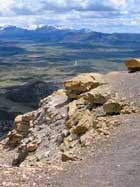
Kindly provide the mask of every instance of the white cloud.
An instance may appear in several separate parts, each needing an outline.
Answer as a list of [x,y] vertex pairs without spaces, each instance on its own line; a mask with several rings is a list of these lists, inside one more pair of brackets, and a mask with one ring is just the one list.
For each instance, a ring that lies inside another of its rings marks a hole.
[[0,3],[0,11],[3,15],[7,14],[6,15],[10,13],[13,14],[14,10],[18,9],[22,10],[23,9],[30,10],[28,11],[36,13],[40,10],[44,11],[47,10],[52,10],[56,11],[59,10],[59,11],[75,9],[76,10],[100,10],[105,11],[103,10],[121,9],[126,6],[126,1],[124,0],[118,1],[120,0],[101,0],[103,1],[95,0],[54,0],[13,0],[1,0]]
[[140,4],[140,1],[136,0],[76,0],[0,0],[0,25],[14,25],[22,27],[34,28],[38,25],[44,25],[48,24],[63,25],[63,26],[77,28],[86,27],[94,30],[107,32],[126,31],[132,30],[131,25],[134,31],[139,27],[136,23],[140,24],[139,18],[140,12],[139,8]]

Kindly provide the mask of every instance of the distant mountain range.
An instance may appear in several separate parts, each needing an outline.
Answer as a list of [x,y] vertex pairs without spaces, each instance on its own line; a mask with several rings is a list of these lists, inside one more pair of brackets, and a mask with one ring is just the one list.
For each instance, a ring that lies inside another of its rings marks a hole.
[[[41,54],[44,55],[45,60],[54,62],[59,61],[72,61],[76,59],[80,60],[87,59],[92,59],[103,58],[101,59],[110,58],[115,58],[136,57],[140,57],[140,34],[120,33],[111,33],[113,34],[106,33],[96,32],[84,29],[78,30],[69,29],[60,27],[47,26],[39,27],[33,30],[24,29],[13,26],[6,27],[0,27],[0,56],[3,57],[17,55],[29,55],[33,49],[33,45],[36,49],[36,53],[40,56]],[[28,58],[26,59],[29,61],[32,59]],[[38,46],[42,47],[40,50]],[[24,59],[25,56],[21,58]],[[24,45],[29,44],[26,46]]]
[[113,43],[115,45],[121,45],[119,44],[125,45],[129,42],[139,44],[140,40],[140,34],[120,33],[116,33],[110,34],[98,32],[91,31],[84,29],[78,30],[66,29],[57,27],[49,26],[45,26],[38,28],[34,30],[29,30],[20,28],[13,26],[9,26],[7,27],[0,27],[0,40],[5,39],[9,39],[13,40],[16,39],[31,40],[40,42],[59,43],[88,43],[90,44],[94,42],[102,43],[103,42],[107,44]]

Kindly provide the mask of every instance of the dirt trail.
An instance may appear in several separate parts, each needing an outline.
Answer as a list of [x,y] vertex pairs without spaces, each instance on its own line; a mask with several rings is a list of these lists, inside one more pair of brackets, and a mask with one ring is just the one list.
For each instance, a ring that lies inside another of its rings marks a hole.
[[107,75],[107,79],[110,85],[111,85],[111,89],[119,93],[122,97],[126,97],[129,100],[135,102],[140,108],[140,72],[135,73],[119,72],[112,72]]

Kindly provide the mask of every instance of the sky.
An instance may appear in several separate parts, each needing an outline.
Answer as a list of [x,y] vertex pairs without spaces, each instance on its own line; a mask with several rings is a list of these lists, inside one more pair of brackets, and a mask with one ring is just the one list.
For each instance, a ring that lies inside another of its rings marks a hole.
[[111,33],[116,32],[129,32],[140,33],[140,0],[0,0],[0,26],[5,26],[12,25],[23,28],[34,29],[39,26],[47,25],[51,25],[60,26],[68,28],[79,29],[84,28],[96,31],[103,32]]

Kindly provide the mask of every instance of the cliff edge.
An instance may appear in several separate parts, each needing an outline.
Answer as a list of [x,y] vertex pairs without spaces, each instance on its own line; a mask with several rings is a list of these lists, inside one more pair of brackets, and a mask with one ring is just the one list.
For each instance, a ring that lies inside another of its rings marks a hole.
[[70,80],[64,81],[64,89],[56,91],[49,96],[40,101],[40,107],[35,111],[22,115],[17,116],[15,120],[15,128],[11,131],[9,133],[4,141],[4,150],[12,150],[13,156],[10,161],[12,166],[17,166],[21,165],[25,166],[36,165],[40,164],[41,165],[61,162],[62,161],[74,161],[82,159],[82,150],[95,142],[99,139],[110,136],[112,130],[118,127],[121,123],[118,116],[123,116],[139,112],[139,84],[137,80],[140,75],[139,73],[130,74],[126,72],[114,72],[107,74],[87,73],[79,75]]
[[[111,72],[107,74],[89,73],[85,73],[64,82],[64,89],[59,90],[54,92],[49,96],[41,100],[38,110],[22,115],[17,116],[15,120],[15,128],[9,132],[6,138],[1,141],[0,166],[4,171],[0,181],[5,177],[5,182],[3,186],[8,183],[6,176],[12,176],[10,184],[15,184],[14,181],[17,180],[19,186],[25,185],[30,186],[34,180],[35,186],[45,186],[49,184],[51,186],[76,186],[91,187],[95,182],[95,186],[103,186],[103,184],[108,187],[107,180],[108,176],[111,187],[117,187],[114,185],[126,185],[127,181],[131,180],[128,173],[132,168],[131,166],[137,164],[138,154],[139,148],[135,146],[139,144],[139,135],[140,129],[139,125],[140,103],[140,72],[131,73],[125,72]],[[127,173],[126,179],[123,184],[121,180],[113,184],[114,181],[117,180],[115,167],[119,168],[117,171],[123,176],[123,170]],[[24,182],[22,182],[22,173],[26,172]],[[121,167],[127,162],[128,168]],[[138,181],[137,174],[133,178]],[[18,168],[11,168],[14,166],[21,166]],[[112,170],[114,173],[107,173]],[[36,176],[40,177],[36,181]]]

